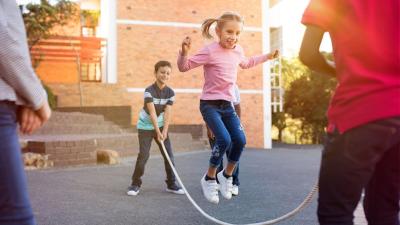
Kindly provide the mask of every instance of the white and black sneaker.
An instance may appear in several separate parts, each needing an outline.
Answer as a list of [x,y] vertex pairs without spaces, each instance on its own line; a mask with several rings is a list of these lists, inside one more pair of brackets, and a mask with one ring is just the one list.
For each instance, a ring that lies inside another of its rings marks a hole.
[[128,187],[127,195],[131,196],[135,196],[139,193],[140,187],[135,185],[132,185]]
[[238,196],[239,194],[239,186],[237,185],[233,185],[232,190],[232,196]]
[[171,185],[169,185],[166,190],[168,192],[181,195],[185,194],[185,192],[182,188],[175,184]]
[[228,200],[232,198],[232,191],[233,183],[232,185],[233,180],[232,176],[228,178],[227,178],[223,175],[224,171],[223,169],[222,171],[217,174],[217,175],[219,182],[219,191],[220,191],[222,196],[226,199],[228,199]]
[[201,185],[203,193],[205,197],[208,201],[212,203],[217,204],[219,203],[218,189],[218,185],[216,181],[217,180],[205,180],[206,175],[204,175],[201,180]]

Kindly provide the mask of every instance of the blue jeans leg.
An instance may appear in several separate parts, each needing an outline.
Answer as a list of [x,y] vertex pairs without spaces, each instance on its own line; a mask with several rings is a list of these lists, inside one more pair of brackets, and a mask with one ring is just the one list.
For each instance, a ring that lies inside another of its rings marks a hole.
[[[232,176],[233,180],[233,185],[237,185],[238,186],[240,185],[239,176],[239,162],[237,162],[235,169],[233,172]],[[217,170],[217,174],[218,173],[223,170],[223,160],[222,160]],[[211,149],[214,147],[215,143],[215,139],[209,139],[209,141]],[[229,155],[229,151],[227,151],[226,154],[227,157]],[[217,177],[217,181],[218,183],[218,179]]]
[[200,104],[200,110],[202,114],[204,120],[214,134],[216,140],[215,143],[216,143],[212,149],[212,154],[210,160],[210,167],[218,167],[221,163],[224,154],[228,151],[229,153],[228,158],[228,162],[235,163],[239,161],[241,153],[243,150],[245,143],[245,137],[242,127],[241,129],[240,121],[234,110],[232,105],[228,102],[224,104],[218,105],[213,105],[202,102]]
[[240,122],[240,120],[235,111],[233,107],[230,108],[224,112],[224,114],[222,118],[227,129],[230,135],[232,142],[232,146],[227,156],[228,162],[236,163],[239,162],[240,157],[243,150],[246,144],[246,139],[243,128]]
[[35,223],[33,213],[30,205],[26,179],[21,157],[21,151],[18,138],[16,116],[16,106],[10,102],[0,101],[0,178],[0,225],[34,225]]

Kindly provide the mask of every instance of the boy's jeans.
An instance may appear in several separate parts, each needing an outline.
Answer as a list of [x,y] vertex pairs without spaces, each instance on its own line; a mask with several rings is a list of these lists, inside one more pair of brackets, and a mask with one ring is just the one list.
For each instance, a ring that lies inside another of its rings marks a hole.
[[0,224],[9,225],[31,225],[35,224],[33,215],[29,200],[26,178],[22,162],[20,145],[17,130],[16,106],[14,103],[6,101],[0,101]]
[[227,158],[229,163],[237,163],[239,160],[244,147],[246,143],[245,135],[239,119],[233,107],[231,102],[226,101],[222,100],[200,100],[200,110],[204,120],[211,130],[215,136],[216,142],[212,150],[212,154],[210,158],[210,167],[218,167],[221,163],[221,162],[226,151],[229,151],[229,154]]
[[342,134],[336,132],[329,134],[325,146],[322,157],[319,182],[318,217],[321,225],[353,225],[353,213],[360,199],[363,189],[365,189],[364,208],[367,220],[369,225],[399,225],[400,159],[400,117],[368,123],[350,130]]
[[[132,185],[141,186],[142,182],[141,178],[144,174],[145,166],[150,155],[150,151],[152,140],[156,140],[156,135],[154,130],[143,130],[139,129],[138,132],[140,150],[138,155],[134,172],[132,176]],[[168,187],[174,184],[176,180],[172,169],[169,164],[163,151],[160,142],[156,141],[164,160],[164,164],[167,178],[166,181]],[[169,135],[164,142],[164,144],[167,152],[173,164],[174,164],[174,159],[171,146]],[[162,131],[162,127],[159,129]]]

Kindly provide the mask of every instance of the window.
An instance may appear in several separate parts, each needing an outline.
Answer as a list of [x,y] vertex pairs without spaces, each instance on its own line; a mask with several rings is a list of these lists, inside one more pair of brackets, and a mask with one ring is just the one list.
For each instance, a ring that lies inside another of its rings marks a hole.
[[100,63],[81,63],[81,81],[90,82],[101,82],[101,67]]

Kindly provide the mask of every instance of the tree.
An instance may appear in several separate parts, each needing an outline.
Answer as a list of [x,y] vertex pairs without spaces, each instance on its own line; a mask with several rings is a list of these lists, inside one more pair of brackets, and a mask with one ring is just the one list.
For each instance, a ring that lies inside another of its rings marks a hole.
[[51,35],[52,29],[58,26],[63,26],[67,24],[73,17],[77,15],[77,8],[76,4],[67,0],[60,0],[54,5],[50,4],[48,0],[41,0],[40,4],[33,4],[31,3],[26,6],[26,10],[22,14],[27,34],[28,44],[30,49],[41,40],[46,39]]
[[283,131],[287,126],[287,114],[284,112],[273,112],[272,115],[272,122],[273,126],[275,126],[278,130],[278,141],[281,142],[282,142],[282,137]]
[[[60,0],[54,5],[50,4],[48,0],[41,0],[40,4],[33,4],[31,3],[26,6],[26,10],[22,12],[22,14],[27,34],[28,44],[30,50],[41,40],[49,38],[53,29],[57,26],[63,26],[67,24],[76,14],[77,8],[76,4],[71,2],[67,0]],[[48,100],[50,105],[53,110],[56,106],[56,97],[51,90],[47,85],[43,84],[48,96]],[[32,58],[32,64],[35,69],[39,66],[41,60],[41,56],[40,58]]]
[[[290,84],[295,80],[303,76],[307,72],[307,68],[297,59],[299,58],[294,58],[292,59],[282,59],[281,62],[281,67],[282,85],[283,89],[287,91],[290,87]],[[284,112],[273,112],[272,115],[272,125],[276,127],[278,130],[278,141],[282,142],[282,135],[284,130],[289,126],[287,121],[290,117],[290,115],[288,115],[284,105]]]
[[313,143],[320,143],[320,140],[325,131],[325,128],[327,124],[326,111],[333,91],[336,85],[336,80],[333,78],[307,70],[305,74],[291,83],[290,87],[285,96],[285,108],[292,118],[296,118],[302,120],[302,138],[311,138]]
[[307,67],[302,64],[298,58],[293,58],[291,59],[283,59],[281,60],[282,68],[282,72],[281,70],[282,75],[283,85],[284,89],[287,90],[290,88],[290,84],[295,80],[305,75],[307,75],[308,71]]

